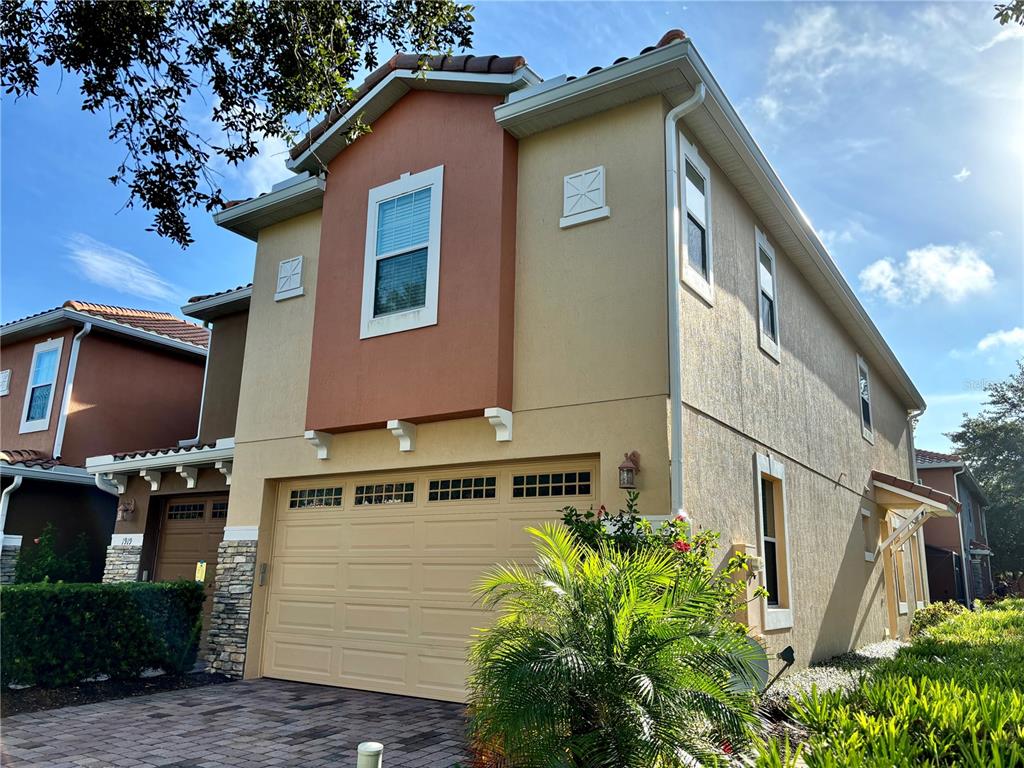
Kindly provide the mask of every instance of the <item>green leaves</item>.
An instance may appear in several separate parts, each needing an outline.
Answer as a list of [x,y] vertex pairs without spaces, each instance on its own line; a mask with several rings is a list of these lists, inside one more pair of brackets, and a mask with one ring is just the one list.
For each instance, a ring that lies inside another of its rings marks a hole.
[[483,579],[477,592],[499,612],[494,625],[478,634],[471,649],[470,707],[472,740],[477,752],[498,766],[502,760],[519,768],[558,766],[614,766],[618,768],[682,765],[683,752],[712,765],[724,760],[721,743],[746,743],[756,727],[752,694],[734,684],[738,676],[753,685],[755,649],[720,616],[718,600],[704,576],[680,573],[679,561],[664,546],[623,551],[604,542],[595,549],[584,545],[574,533],[561,526],[545,525],[529,531],[538,546],[535,567],[531,571],[515,565],[497,566]]
[[[57,65],[80,76],[83,110],[107,112],[110,118],[109,138],[125,147],[125,158],[109,180],[129,187],[128,207],[137,203],[154,212],[153,230],[185,246],[192,242],[186,212],[197,205],[211,211],[224,205],[215,160],[234,165],[257,155],[266,138],[294,139],[291,118],[306,118],[346,106],[355,94],[349,83],[360,68],[375,69],[381,44],[431,55],[471,45],[471,9],[448,0],[412,2],[405,0],[96,0],[3,0],[0,40],[0,81],[7,92],[23,97],[37,92],[39,68]],[[193,117],[197,102],[211,105],[213,131],[201,127],[206,117]]]

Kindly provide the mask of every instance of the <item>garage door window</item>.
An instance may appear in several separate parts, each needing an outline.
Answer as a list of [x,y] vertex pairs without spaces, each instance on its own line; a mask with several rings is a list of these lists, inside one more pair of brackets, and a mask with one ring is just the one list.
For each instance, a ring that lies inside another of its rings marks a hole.
[[202,501],[197,503],[188,503],[172,504],[168,506],[167,520],[195,520],[204,518],[205,505]]
[[289,509],[297,509],[321,507],[342,507],[342,487],[322,487],[320,488],[308,488],[291,490],[289,498]]
[[591,491],[591,471],[574,471],[568,472],[513,475],[513,498],[560,497],[566,496],[589,495]]
[[226,519],[228,504],[225,500],[221,502],[214,502],[211,507],[211,519]]
[[496,476],[473,477],[429,480],[428,501],[448,501],[482,499],[496,499]]
[[414,502],[414,482],[394,482],[363,485],[357,485],[355,491],[354,504],[358,506],[369,505],[410,503]]

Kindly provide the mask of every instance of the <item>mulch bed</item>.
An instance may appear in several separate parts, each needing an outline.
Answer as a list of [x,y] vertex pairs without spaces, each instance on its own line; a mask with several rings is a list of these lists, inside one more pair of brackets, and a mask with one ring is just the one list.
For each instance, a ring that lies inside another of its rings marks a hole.
[[229,678],[222,675],[203,672],[196,672],[183,675],[166,675],[127,680],[110,680],[99,682],[87,682],[72,686],[50,689],[36,687],[20,689],[5,689],[0,692],[0,717],[125,698],[229,682]]

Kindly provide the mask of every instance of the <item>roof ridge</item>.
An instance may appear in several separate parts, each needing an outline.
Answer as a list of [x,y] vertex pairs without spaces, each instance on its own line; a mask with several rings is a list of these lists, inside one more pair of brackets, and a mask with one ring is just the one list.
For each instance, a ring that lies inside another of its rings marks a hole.
[[181,322],[187,322],[171,313],[112,305],[101,304],[79,300],[69,300],[64,303],[63,307],[79,311],[94,312],[126,317],[143,317],[155,319],[162,319],[177,320]]

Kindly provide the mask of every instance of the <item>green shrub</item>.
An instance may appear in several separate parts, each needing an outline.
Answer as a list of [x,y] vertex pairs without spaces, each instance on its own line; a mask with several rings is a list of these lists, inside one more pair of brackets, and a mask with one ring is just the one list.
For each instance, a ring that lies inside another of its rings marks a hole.
[[936,602],[916,610],[913,616],[910,633],[913,638],[920,635],[924,630],[937,625],[956,615],[966,612],[967,608],[959,603],[952,601]]
[[470,700],[471,740],[479,765],[523,768],[612,766],[623,768],[681,765],[683,751],[707,766],[726,762],[726,751],[747,742],[757,729],[752,688],[757,685],[756,661],[764,656],[729,622],[721,620],[717,593],[706,575],[681,571],[670,549],[646,547],[624,552],[606,544],[590,549],[568,528],[548,524],[528,531],[536,542],[537,556],[534,569],[514,564],[498,567],[484,578],[477,590],[485,605],[499,608],[499,616],[491,628],[480,632],[470,652]]
[[50,522],[31,546],[27,545],[21,549],[15,566],[15,583],[22,584],[48,581],[83,582],[87,580],[90,573],[87,536],[81,533],[64,552],[58,553],[56,545],[56,530]]
[[0,619],[3,635],[0,650],[0,682],[51,687],[72,684],[93,676],[106,675],[116,679],[133,678],[146,668],[160,668],[172,673],[186,672],[194,662],[204,597],[202,585],[191,581],[154,583],[92,584],[41,583],[0,587]]
[[850,693],[813,691],[792,703],[792,714],[811,734],[802,752],[803,763],[811,768],[839,766],[965,766],[975,768],[1024,766],[1024,600],[1006,599],[995,606],[974,612],[954,611],[950,617],[929,627],[893,659],[882,663]]

